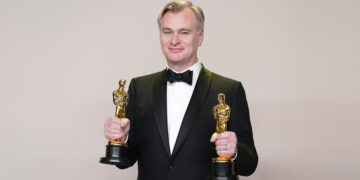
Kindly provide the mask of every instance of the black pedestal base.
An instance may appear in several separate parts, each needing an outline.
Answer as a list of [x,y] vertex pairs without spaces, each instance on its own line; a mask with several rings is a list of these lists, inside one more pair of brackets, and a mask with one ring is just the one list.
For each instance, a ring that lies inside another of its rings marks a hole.
[[226,161],[222,162],[213,162],[212,165],[212,171],[210,176],[209,176],[208,180],[239,180],[234,172],[233,167],[233,163],[230,161],[226,162]]
[[127,148],[126,146],[116,145],[107,145],[106,148],[106,157],[102,157],[100,160],[100,163],[108,164],[112,165],[125,166],[130,166],[130,160],[128,154]]

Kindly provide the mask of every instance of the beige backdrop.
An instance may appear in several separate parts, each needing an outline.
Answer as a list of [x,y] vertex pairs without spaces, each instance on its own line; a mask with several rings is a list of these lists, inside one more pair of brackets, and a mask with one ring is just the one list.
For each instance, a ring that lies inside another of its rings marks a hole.
[[[167,1],[63,0],[0,0],[0,180],[40,180],[44,179],[65,180],[136,179],[137,167],[121,171],[114,167],[98,163],[100,157],[104,155],[106,141],[103,136],[103,121],[114,113],[111,92],[117,88],[117,81],[121,78],[127,79],[161,70],[166,64],[160,49],[156,21],[157,15]],[[256,146],[259,154],[259,165],[254,175],[242,179],[257,180],[333,180],[337,179],[356,180],[360,178],[359,112],[360,108],[360,62],[360,1],[356,0],[222,0],[197,0],[197,4],[203,7],[206,15],[205,41],[199,52],[201,60],[210,70],[244,82],[250,108]]]

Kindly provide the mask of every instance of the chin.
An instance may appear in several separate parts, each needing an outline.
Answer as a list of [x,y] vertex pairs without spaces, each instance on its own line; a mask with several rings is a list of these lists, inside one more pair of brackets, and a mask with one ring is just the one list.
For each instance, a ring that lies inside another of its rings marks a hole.
[[177,64],[183,61],[181,60],[168,59],[168,62],[172,64]]
[[177,63],[182,62],[184,58],[183,57],[175,56],[171,56],[171,55],[167,57],[168,61],[172,63]]

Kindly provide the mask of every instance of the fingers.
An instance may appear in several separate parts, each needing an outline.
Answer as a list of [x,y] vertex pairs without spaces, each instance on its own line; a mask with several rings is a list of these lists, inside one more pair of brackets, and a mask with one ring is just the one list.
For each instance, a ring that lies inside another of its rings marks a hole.
[[216,145],[216,147],[215,148],[218,155],[223,155],[231,157],[233,157],[236,151],[236,145],[234,144],[225,144],[223,145]]
[[109,123],[118,124],[120,124],[120,119],[115,116],[113,116],[109,118]]
[[130,128],[130,120],[126,118],[122,118],[120,119],[114,116],[107,119],[104,124],[104,134],[105,138],[110,139],[108,140],[115,139],[121,139],[126,138],[129,132]]
[[227,131],[224,132],[219,134],[218,139],[220,140],[225,139],[229,139],[227,138],[231,137],[233,132]]
[[[211,138],[211,140],[215,139],[215,141],[214,141],[216,146],[215,148],[218,155],[228,156],[231,157],[235,155],[236,150],[237,138],[235,133],[230,131],[227,131],[219,134],[217,134],[216,138],[213,138],[214,134],[213,135]],[[211,142],[213,142],[212,140]]]
[[216,142],[218,134],[219,133],[214,132],[216,133],[212,133],[214,134],[211,136],[210,142],[214,143],[215,142]]

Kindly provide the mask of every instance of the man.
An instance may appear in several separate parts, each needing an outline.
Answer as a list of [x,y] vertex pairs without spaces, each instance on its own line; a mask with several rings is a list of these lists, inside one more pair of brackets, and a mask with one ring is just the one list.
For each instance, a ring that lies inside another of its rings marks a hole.
[[[133,79],[129,86],[129,91],[130,98],[127,109],[127,118],[119,119],[111,116],[105,123],[105,135],[106,139],[124,138],[128,137],[128,147],[133,164],[138,161],[138,180],[159,180],[168,179],[197,180],[206,179],[210,173],[212,158],[218,155],[233,157],[235,173],[241,175],[250,175],[255,171],[258,159],[253,140],[248,108],[244,90],[241,83],[218,75],[207,70],[199,61],[197,54],[198,47],[201,46],[204,36],[204,15],[200,8],[187,1],[176,1],[168,3],[161,13],[158,20],[160,31],[160,40],[162,51],[166,58],[168,67],[163,71]],[[217,94],[224,93],[226,97],[226,102],[232,109],[227,131],[216,135],[216,122],[213,115],[213,107],[218,104]],[[120,165],[119,168],[128,168]]]

